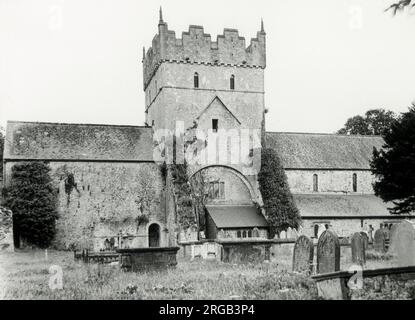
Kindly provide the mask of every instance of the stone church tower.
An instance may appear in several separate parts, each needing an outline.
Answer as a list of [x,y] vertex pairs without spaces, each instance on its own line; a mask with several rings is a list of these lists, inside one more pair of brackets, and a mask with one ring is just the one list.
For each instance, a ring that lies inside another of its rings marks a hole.
[[191,25],[188,32],[183,32],[181,38],[177,38],[174,31],[169,30],[160,10],[158,32],[153,39],[151,48],[143,52],[143,70],[146,122],[156,132],[183,130],[191,127],[196,123],[198,131],[203,133],[206,143],[204,152],[194,151],[198,159],[190,168],[193,174],[200,171],[205,172],[212,189],[213,195],[209,201],[211,205],[246,206],[262,202],[258,186],[257,177],[260,167],[261,132],[263,128],[264,110],[264,72],[266,65],[266,36],[262,22],[260,30],[247,47],[245,38],[240,36],[237,29],[224,29],[223,35],[218,35],[216,41],[212,41],[211,36],[205,33],[203,27]]

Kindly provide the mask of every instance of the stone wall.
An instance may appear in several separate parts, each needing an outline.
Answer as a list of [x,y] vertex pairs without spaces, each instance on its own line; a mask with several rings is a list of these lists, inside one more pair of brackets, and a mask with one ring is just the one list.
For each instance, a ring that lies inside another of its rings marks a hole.
[[313,193],[313,175],[318,174],[318,193],[353,193],[353,174],[357,174],[357,191],[355,194],[374,194],[372,184],[374,181],[374,177],[369,170],[365,171],[341,170],[286,170],[287,176],[291,191],[294,193]]
[[[148,247],[148,228],[150,224],[155,223],[159,224],[161,233],[160,246],[168,244],[167,230],[175,228],[167,224],[165,205],[164,181],[159,168],[155,163],[83,162],[50,162],[51,174],[58,193],[58,211],[60,217],[57,222],[57,233],[54,244],[59,249],[75,249],[89,248],[95,250],[104,249],[104,240],[117,237],[121,232],[126,247]],[[6,162],[6,172],[10,177],[13,162]],[[67,184],[69,175],[73,175],[74,185]],[[140,215],[142,223],[137,223]]]
[[0,207],[0,252],[5,251],[9,252],[14,250],[13,229],[13,223],[12,212],[6,208]]

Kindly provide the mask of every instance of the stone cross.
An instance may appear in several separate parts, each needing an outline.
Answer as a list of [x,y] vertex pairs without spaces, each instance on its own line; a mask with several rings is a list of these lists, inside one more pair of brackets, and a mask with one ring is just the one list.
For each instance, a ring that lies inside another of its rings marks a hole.
[[314,250],[313,241],[309,238],[303,235],[297,239],[294,247],[293,256],[293,271],[302,273],[311,274],[312,272],[313,264]]
[[364,237],[361,233],[357,232],[352,235],[351,240],[352,261],[352,262],[357,264],[360,265],[365,265],[366,261],[365,239],[366,233]]
[[386,235],[383,229],[383,228],[376,230],[375,234],[374,235],[374,247],[375,251],[383,253],[387,252],[386,251]]
[[317,248],[317,273],[328,273],[335,272],[340,270],[340,244],[339,240],[337,236],[334,232],[330,230],[326,230],[320,237],[318,241]]

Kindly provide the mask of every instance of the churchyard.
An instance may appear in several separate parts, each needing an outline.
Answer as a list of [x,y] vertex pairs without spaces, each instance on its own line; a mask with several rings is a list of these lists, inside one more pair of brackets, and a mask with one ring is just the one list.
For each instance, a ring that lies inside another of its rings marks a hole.
[[[414,270],[404,266],[413,266],[414,255],[408,254],[413,245],[413,226],[405,222],[389,231],[382,231],[384,236],[376,235],[370,244],[366,235],[359,233],[352,234],[347,245],[331,231],[324,232],[317,243],[304,236],[298,237],[292,251],[261,262],[236,263],[202,259],[188,259],[178,252],[176,267],[144,272],[133,272],[123,271],[116,262],[104,264],[96,263],[88,263],[75,259],[73,252],[34,250],[23,250],[0,253],[0,298],[5,299],[250,299],[329,299],[343,293],[344,286],[348,286],[349,299],[415,299],[415,289]],[[363,271],[359,275],[359,265]],[[323,280],[319,278],[319,274],[323,274]],[[388,248],[388,237],[390,241],[390,248]]]

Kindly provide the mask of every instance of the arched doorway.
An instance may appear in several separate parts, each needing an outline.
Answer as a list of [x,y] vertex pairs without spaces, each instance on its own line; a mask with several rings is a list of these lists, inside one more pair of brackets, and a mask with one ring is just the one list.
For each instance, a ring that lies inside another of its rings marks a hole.
[[148,230],[149,238],[149,247],[160,247],[160,227],[158,224],[154,223],[149,226],[149,232]]

